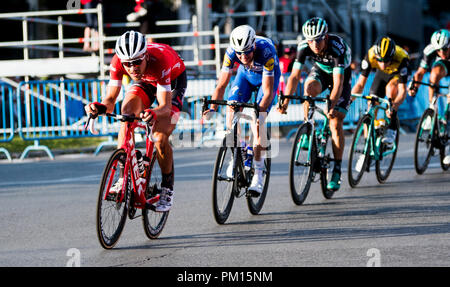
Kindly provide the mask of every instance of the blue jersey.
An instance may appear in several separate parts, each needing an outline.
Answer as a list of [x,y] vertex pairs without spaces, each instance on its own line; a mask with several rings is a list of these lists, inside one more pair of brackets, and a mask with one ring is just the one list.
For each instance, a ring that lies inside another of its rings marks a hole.
[[250,75],[270,76],[274,76],[277,69],[279,70],[279,61],[275,47],[270,39],[258,36],[257,35],[255,45],[254,58],[252,66],[247,66],[243,65],[238,58],[233,48],[229,47],[226,51],[222,67],[222,71],[230,72],[236,62],[244,67],[244,72]]
[[[230,92],[228,100],[235,100],[241,102],[248,102],[250,99],[253,91],[258,91],[256,98],[258,104],[264,96],[263,89],[260,88],[262,84],[262,80],[264,76],[273,77],[274,81],[273,94],[275,95],[279,84],[279,80],[281,73],[279,65],[279,61],[275,47],[270,39],[257,36],[256,39],[253,60],[251,66],[244,65],[238,58],[234,50],[230,46],[226,51],[222,68],[222,71],[230,73],[236,63],[240,64],[235,78],[231,86]],[[272,105],[273,101],[272,102],[267,111],[269,111]]]

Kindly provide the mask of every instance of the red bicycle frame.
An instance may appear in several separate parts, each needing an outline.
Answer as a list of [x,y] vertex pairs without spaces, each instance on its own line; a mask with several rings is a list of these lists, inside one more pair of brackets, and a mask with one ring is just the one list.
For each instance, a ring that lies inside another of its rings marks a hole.
[[[150,164],[153,160],[152,155],[153,157],[154,142],[151,138],[152,133],[152,129],[146,125],[145,125],[140,122],[128,122],[127,120],[125,127],[125,138],[120,148],[124,150],[126,154],[126,160],[124,168],[123,184],[121,194],[117,201],[122,202],[126,193],[125,193],[127,186],[128,178],[131,174],[132,189],[133,188],[135,196],[133,202],[133,207],[142,209],[157,202],[161,198],[159,194],[147,200],[145,193],[151,174],[147,174],[143,177],[140,176],[136,153],[134,138],[134,130],[137,128],[142,128],[146,129],[146,155],[149,159]],[[114,165],[114,171],[110,177],[104,199],[108,197],[109,193],[115,173],[117,170],[118,160]],[[151,173],[151,170],[145,170],[147,171]],[[131,172],[129,173],[130,168]]]

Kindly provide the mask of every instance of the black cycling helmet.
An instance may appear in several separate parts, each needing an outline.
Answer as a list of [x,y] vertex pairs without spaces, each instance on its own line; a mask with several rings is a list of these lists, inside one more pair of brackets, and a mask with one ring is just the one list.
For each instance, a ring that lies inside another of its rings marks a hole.
[[376,56],[377,61],[382,62],[388,62],[392,60],[395,54],[396,48],[396,46],[395,41],[388,37],[380,37],[376,42],[374,46],[375,46],[374,52]]

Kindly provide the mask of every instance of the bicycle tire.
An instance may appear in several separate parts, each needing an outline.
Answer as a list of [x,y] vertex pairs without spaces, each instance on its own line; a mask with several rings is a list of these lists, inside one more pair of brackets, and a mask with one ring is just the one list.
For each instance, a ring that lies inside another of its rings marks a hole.
[[[430,109],[424,110],[424,112],[419,122],[417,129],[415,142],[414,155],[414,163],[415,169],[417,174],[423,174],[427,168],[430,161],[433,147],[433,142],[432,144],[433,136],[431,130],[426,129],[422,128],[427,125],[425,123],[429,117],[430,124],[434,115],[434,110]],[[424,159],[419,155],[422,150],[424,153]],[[422,148],[422,143],[425,145]]]
[[[119,174],[118,162],[121,161],[124,165],[126,161],[126,154],[123,149],[119,149],[114,151],[107,163],[102,176],[97,206],[97,235],[102,247],[106,249],[110,249],[114,247],[118,241],[123,230],[126,220],[130,194],[130,176],[128,176],[128,182],[124,183],[127,187],[125,193],[124,199],[121,203],[115,200],[105,199],[105,193],[109,182],[113,182],[117,181],[110,178],[112,170],[114,173],[114,177]],[[110,227],[106,227],[108,223],[110,223],[115,226]],[[105,205],[106,207],[105,212],[103,212]],[[117,218],[111,220],[110,217]]]
[[373,123],[371,115],[366,114],[359,120],[358,124],[353,136],[352,143],[349,153],[348,168],[348,180],[350,187],[354,188],[358,185],[363,175],[366,170],[370,155],[365,154],[363,162],[358,170],[356,167],[360,157],[364,154],[364,150],[367,144],[369,145],[366,151],[370,151],[371,149],[370,134],[365,137],[364,133],[368,133],[370,129],[371,124]]
[[[146,236],[150,239],[154,239],[158,238],[162,231],[167,221],[170,211],[161,212],[157,212],[147,208],[142,208],[143,221],[143,225],[145,232]],[[149,168],[147,175],[147,191],[146,199],[156,196],[161,190],[162,174],[158,163],[156,154],[156,150],[154,150],[152,155],[152,159],[150,163]]]
[[[249,210],[252,215],[258,215],[261,210],[263,206],[267,193],[270,179],[271,163],[271,157],[270,150],[271,152],[270,143],[269,141],[268,149],[267,147],[266,157],[264,161],[265,166],[264,175],[264,186],[262,191],[259,197],[255,197],[247,196],[247,205]],[[270,141],[270,135],[268,131],[267,136],[268,140]]]
[[442,170],[446,171],[450,168],[450,164],[444,164],[444,158],[449,155],[450,155],[450,148],[449,135],[448,133],[449,129],[448,125],[450,125],[450,110],[447,110],[446,115],[446,124],[445,129],[444,138],[441,138],[441,145],[442,145],[440,149],[440,163]]
[[[215,220],[218,224],[224,224],[228,218],[230,214],[234,200],[235,189],[237,188],[237,176],[235,173],[234,179],[229,180],[226,176],[226,170],[227,164],[224,165],[225,162],[229,163],[232,156],[234,156],[234,148],[229,148],[225,145],[225,139],[223,144],[220,148],[218,152],[215,164],[213,177],[212,181],[212,202],[213,212]],[[219,191],[219,182],[226,182],[226,190],[222,192]],[[236,170],[236,162],[234,162],[234,170]],[[220,197],[223,193],[224,197],[221,201]],[[229,156],[227,159],[227,155]]]
[[[320,180],[321,188],[323,196],[327,199],[331,199],[334,195],[335,191],[328,189],[328,182],[330,177],[332,173],[327,172],[330,170],[329,161],[324,163],[325,159],[322,159],[322,166],[320,166]],[[333,154],[332,147],[332,143],[330,140],[329,135],[327,135],[324,143],[319,143],[319,145],[325,144],[325,154],[326,158],[331,158],[329,157]]]
[[[389,151],[389,149],[388,145],[381,143],[380,143],[379,147],[381,150],[380,155],[381,153],[381,157],[376,162],[375,168],[377,181],[380,183],[384,183],[386,181],[390,174],[393,168],[396,158],[396,153],[397,155],[399,141],[400,131],[398,130],[396,134],[395,143],[395,149],[392,153],[388,154],[393,156],[389,159],[387,161],[385,156],[383,156],[384,152]],[[397,121],[397,127],[400,127],[399,120],[397,116],[394,121]],[[384,163],[386,160],[387,164],[387,168],[383,168],[384,166],[383,162]],[[387,130],[386,128],[385,131]]]
[[[308,151],[302,149],[301,144],[301,139],[302,135],[307,135],[311,141],[314,141],[314,133],[312,125],[309,123],[305,123],[300,125],[298,129],[293,143],[292,148],[289,170],[289,176],[290,190],[292,199],[296,205],[301,205],[306,199],[310,189],[311,184],[313,179],[314,171],[314,167],[316,159],[316,148],[315,143],[309,146],[313,148],[310,153],[311,154],[310,163],[298,163],[299,156],[304,155],[306,161],[307,159]],[[296,167],[299,167],[299,169],[301,176],[297,176],[295,172]],[[295,180],[300,178],[300,182],[298,184]]]

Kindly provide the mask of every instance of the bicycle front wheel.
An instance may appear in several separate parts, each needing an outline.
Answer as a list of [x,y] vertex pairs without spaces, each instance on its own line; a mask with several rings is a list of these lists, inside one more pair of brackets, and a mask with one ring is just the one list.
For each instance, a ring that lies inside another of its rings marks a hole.
[[314,166],[316,158],[316,144],[309,142],[314,140],[313,133],[313,126],[309,123],[304,123],[299,127],[294,140],[291,155],[289,171],[289,178],[291,195],[293,200],[296,205],[301,205],[306,199],[313,179],[314,171]]
[[432,140],[433,134],[431,129],[432,125],[432,120],[435,112],[431,109],[427,109],[423,114],[417,128],[415,144],[414,153],[414,163],[417,174],[423,174],[427,168],[430,161],[432,151],[433,147]]
[[128,183],[122,183],[126,185],[124,197],[119,191],[117,194],[109,194],[108,190],[118,181],[120,174],[120,166],[125,166],[126,159],[127,155],[123,149],[119,149],[114,152],[110,158],[104,170],[100,186],[97,208],[97,233],[101,246],[106,249],[110,249],[113,248],[119,239],[124,227],[127,215],[128,205],[130,194],[130,178],[128,175]]
[[[376,162],[376,177],[379,183],[384,183],[387,179],[392,171],[398,149],[400,131],[397,130],[395,141],[392,145],[388,145],[380,142],[379,149],[379,154],[380,158]],[[397,127],[400,127],[398,116],[395,120],[397,123]]]
[[[158,238],[162,231],[165,225],[169,215],[169,211],[161,212],[157,212],[147,208],[142,209],[143,221],[143,226],[146,234],[149,239],[154,239]],[[155,150],[152,155],[152,159],[149,166],[149,171],[147,174],[147,179],[148,185],[147,189],[146,198],[147,199],[157,196],[161,191],[161,187],[162,175],[157,159]]]
[[234,200],[234,190],[237,184],[237,174],[232,175],[231,169],[233,169],[236,164],[233,166],[229,166],[234,163],[234,156],[235,148],[226,147],[225,142],[219,150],[214,169],[212,188],[212,201],[214,217],[218,224],[224,224],[229,217]]
[[248,208],[251,214],[256,215],[260,212],[263,206],[267,193],[269,184],[270,176],[271,165],[270,144],[269,145],[266,153],[266,157],[264,161],[264,169],[263,173],[264,179],[264,184],[262,192],[258,197],[247,196],[247,202]]
[[363,175],[366,170],[369,160],[370,154],[370,137],[369,132],[372,121],[372,117],[368,115],[364,115],[359,121],[353,137],[352,144],[349,152],[348,171],[348,178],[349,184],[353,189],[358,185]]

